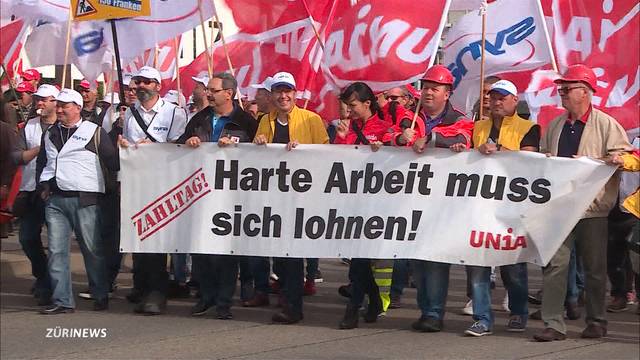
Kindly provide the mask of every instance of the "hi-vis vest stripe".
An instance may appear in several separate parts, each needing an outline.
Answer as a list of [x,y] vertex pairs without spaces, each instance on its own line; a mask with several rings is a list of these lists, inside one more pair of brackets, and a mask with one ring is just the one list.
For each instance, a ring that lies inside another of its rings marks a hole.
[[[31,149],[41,145],[42,129],[40,122],[40,117],[35,117],[28,121],[24,128],[27,149]],[[19,191],[35,191],[36,187],[36,157],[23,167],[22,179]]]
[[48,136],[45,136],[45,145],[47,156],[47,163],[40,177],[40,181],[47,181],[55,176],[57,185],[60,190],[67,191],[92,192],[104,193],[104,178],[98,156],[94,153],[85,149],[87,144],[92,141],[98,126],[92,122],[86,121],[82,121],[79,127],[67,141],[59,152]]

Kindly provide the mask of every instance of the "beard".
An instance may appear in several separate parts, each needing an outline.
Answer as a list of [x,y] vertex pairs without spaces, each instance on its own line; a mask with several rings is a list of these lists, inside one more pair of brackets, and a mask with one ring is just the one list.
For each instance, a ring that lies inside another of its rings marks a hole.
[[136,95],[139,101],[141,102],[145,102],[151,99],[158,94],[158,92],[153,90],[148,89],[138,88],[136,91]]

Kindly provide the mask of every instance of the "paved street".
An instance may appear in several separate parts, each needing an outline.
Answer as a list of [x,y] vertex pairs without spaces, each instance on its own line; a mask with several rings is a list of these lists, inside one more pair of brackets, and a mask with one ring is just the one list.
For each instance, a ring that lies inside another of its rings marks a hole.
[[[52,316],[39,315],[29,289],[32,283],[29,264],[19,248],[16,238],[2,239],[0,313],[0,358],[5,359],[30,358],[90,359],[97,358],[154,358],[281,359],[515,359],[639,359],[639,316],[635,314],[635,306],[627,312],[609,315],[610,324],[608,337],[600,340],[581,340],[579,335],[584,326],[583,320],[569,321],[569,339],[561,342],[539,343],[531,341],[531,335],[542,327],[542,322],[530,320],[528,329],[523,335],[505,332],[508,314],[499,309],[504,292],[500,280],[493,296],[496,324],[493,335],[480,338],[463,337],[462,333],[471,323],[471,318],[458,314],[465,302],[465,277],[463,268],[456,266],[452,270],[445,327],[445,331],[435,334],[416,333],[410,330],[410,323],[420,315],[415,304],[415,289],[407,289],[403,298],[404,308],[392,310],[375,324],[363,324],[357,330],[338,330],[337,325],[343,314],[346,301],[337,294],[337,288],[346,281],[348,267],[333,259],[321,260],[320,265],[325,281],[318,285],[318,295],[305,298],[305,320],[297,325],[286,326],[270,324],[270,317],[277,307],[261,308],[233,307],[234,321],[190,317],[188,312],[197,299],[170,300],[167,315],[151,317],[133,315],[131,306],[124,298],[131,285],[130,260],[128,256],[124,271],[118,279],[120,286],[107,312],[91,312],[91,302],[78,299],[78,309],[75,313]],[[73,329],[106,329],[106,337],[88,338],[47,338],[47,328]],[[82,259],[75,243],[73,247],[72,266],[75,292],[87,288]],[[530,289],[539,289],[541,280],[540,270],[530,267]],[[276,297],[272,295],[272,304],[276,304]]]

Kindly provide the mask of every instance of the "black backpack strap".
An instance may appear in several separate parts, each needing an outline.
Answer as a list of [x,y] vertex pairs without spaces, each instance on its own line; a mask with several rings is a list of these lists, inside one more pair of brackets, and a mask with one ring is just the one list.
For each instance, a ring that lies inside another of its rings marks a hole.
[[148,126],[143,120],[140,114],[135,107],[136,106],[130,106],[130,110],[138,125],[152,142],[157,142],[157,141],[152,135],[148,133]]
[[352,128],[356,134],[357,138],[357,140],[356,144],[360,144],[369,145],[370,143],[367,138],[363,135],[362,129],[358,128],[355,121],[351,121]]

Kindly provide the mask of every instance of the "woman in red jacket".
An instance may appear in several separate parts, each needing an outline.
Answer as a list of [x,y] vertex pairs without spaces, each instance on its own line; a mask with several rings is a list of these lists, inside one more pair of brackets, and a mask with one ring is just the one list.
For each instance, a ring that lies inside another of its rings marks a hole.
[[[377,102],[373,91],[364,82],[355,82],[348,86],[340,96],[341,101],[347,105],[350,111],[350,120],[340,122],[336,129],[336,137],[333,144],[357,144],[368,145],[381,142],[384,136],[389,130],[393,124],[385,119],[384,115]],[[372,269],[371,259],[359,259],[353,258],[351,262],[349,272],[351,282],[351,296],[343,319],[339,325],[340,329],[352,329],[358,327],[358,311],[367,294],[369,298],[369,304],[363,319],[367,322],[376,322],[378,315],[384,311],[379,289],[376,283]]]

